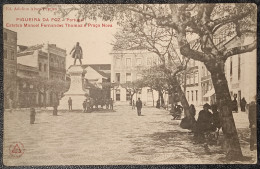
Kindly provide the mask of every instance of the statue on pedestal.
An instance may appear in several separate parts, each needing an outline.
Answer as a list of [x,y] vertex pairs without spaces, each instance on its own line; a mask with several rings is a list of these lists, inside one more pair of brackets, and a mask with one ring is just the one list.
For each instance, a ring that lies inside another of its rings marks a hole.
[[76,60],[79,59],[80,65],[82,65],[82,61],[81,60],[83,57],[83,52],[81,46],[79,45],[79,41],[78,43],[77,41],[76,46],[74,46],[70,53],[70,55],[73,51],[72,58],[74,58],[74,65],[76,65]]

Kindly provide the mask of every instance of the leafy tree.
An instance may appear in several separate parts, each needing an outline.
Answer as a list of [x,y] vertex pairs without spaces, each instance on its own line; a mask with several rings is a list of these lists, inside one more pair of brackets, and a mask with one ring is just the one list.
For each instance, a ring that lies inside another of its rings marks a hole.
[[128,92],[130,96],[130,105],[134,104],[132,102],[134,94],[135,94],[140,91],[140,89],[144,87],[143,81],[139,80],[135,80],[137,81],[123,83],[119,85],[123,88],[127,90],[125,91]]
[[[226,151],[226,155],[227,159],[239,159],[243,156],[241,149],[231,108],[231,97],[229,93],[228,84],[226,79],[224,70],[225,62],[229,57],[252,51],[256,49],[256,21],[257,9],[255,5],[247,3],[225,4],[207,4],[160,4],[156,5],[152,4],[136,4],[114,5],[92,5],[66,6],[61,6],[57,12],[65,16],[72,12],[78,11],[78,18],[89,19],[95,19],[100,18],[106,21],[116,19],[122,24],[132,18],[132,23],[139,23],[145,20],[150,20],[157,25],[166,28],[173,29],[176,36],[177,43],[181,53],[185,58],[189,58],[203,62],[211,74],[213,85],[215,89],[217,102],[221,114],[222,128],[227,146]],[[196,50],[192,48],[193,44],[197,45],[200,47]],[[221,37],[225,37],[223,41]],[[193,42],[191,39],[195,39]]]

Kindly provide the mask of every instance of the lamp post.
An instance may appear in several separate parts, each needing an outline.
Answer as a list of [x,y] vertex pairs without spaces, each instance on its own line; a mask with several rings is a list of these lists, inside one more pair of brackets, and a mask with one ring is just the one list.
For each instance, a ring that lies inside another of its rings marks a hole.
[[113,96],[112,97],[114,102],[114,88],[115,82],[113,80],[112,84],[113,88]]

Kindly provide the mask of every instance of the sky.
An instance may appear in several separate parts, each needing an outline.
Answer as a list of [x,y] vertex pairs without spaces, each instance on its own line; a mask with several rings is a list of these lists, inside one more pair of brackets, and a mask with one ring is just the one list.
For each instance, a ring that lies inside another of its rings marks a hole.
[[[109,54],[112,50],[112,46],[111,44],[114,40],[113,36],[119,28],[116,22],[112,22],[96,21],[88,20],[80,22],[79,24],[92,24],[92,26],[88,25],[85,27],[66,27],[64,23],[71,24],[78,24],[78,22],[68,21],[65,19],[65,21],[57,21],[51,19],[54,18],[59,18],[50,11],[44,11],[39,14],[37,10],[32,10],[32,8],[39,8],[44,5],[18,4],[9,4],[3,6],[3,27],[11,30],[17,32],[17,44],[20,45],[30,46],[44,43],[55,44],[59,47],[67,50],[67,67],[73,64],[73,60],[69,54],[74,45],[79,42],[83,50],[83,64],[107,64],[111,63],[111,57]],[[24,27],[24,24],[37,24],[41,25],[41,23],[46,24],[63,24],[65,27]],[[38,17],[40,21],[22,21],[29,18],[33,19]],[[9,26],[11,24],[22,24],[22,27]],[[102,27],[102,24],[112,24],[112,27]],[[75,16],[71,15],[66,18],[75,19]],[[93,27],[93,24],[100,24],[100,27]],[[42,21],[47,19],[50,21]]]

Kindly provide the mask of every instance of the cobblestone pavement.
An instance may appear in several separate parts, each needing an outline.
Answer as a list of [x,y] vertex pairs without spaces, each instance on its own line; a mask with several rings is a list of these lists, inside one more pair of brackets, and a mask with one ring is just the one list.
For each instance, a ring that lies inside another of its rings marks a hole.
[[[5,111],[4,118],[4,155],[3,159],[5,165],[101,165],[142,164],[196,164],[221,163],[214,158],[225,156],[222,152],[218,153],[220,148],[217,148],[215,155],[210,155],[205,152],[202,145],[194,145],[192,142],[192,133],[179,127],[180,120],[171,120],[171,117],[167,111],[158,109],[145,107],[142,111],[143,116],[137,116],[136,110],[131,110],[131,106],[117,106],[113,112],[101,111],[89,113],[75,112],[59,112],[59,116],[53,116],[51,111],[42,110],[37,112],[35,124],[29,124],[29,110],[17,110],[12,113]],[[24,144],[24,152],[21,157],[13,157],[10,153],[9,146],[17,142]],[[250,151],[248,155],[252,157],[254,154]]]

